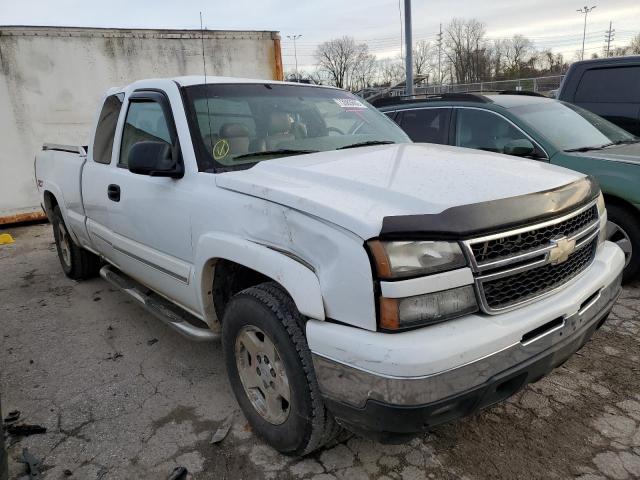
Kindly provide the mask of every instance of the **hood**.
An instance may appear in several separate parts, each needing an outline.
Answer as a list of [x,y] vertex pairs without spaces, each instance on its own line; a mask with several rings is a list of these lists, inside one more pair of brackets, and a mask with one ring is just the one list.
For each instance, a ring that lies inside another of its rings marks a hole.
[[405,215],[437,214],[453,207],[491,201],[549,190],[571,183],[585,176],[576,172],[541,162],[527,160],[470,149],[426,144],[394,144],[324,152],[264,161],[247,170],[216,174],[216,182],[219,187],[253,196],[284,205],[338,225],[365,239],[373,238],[380,234],[384,218]]
[[578,155],[581,156],[597,159],[640,165],[640,143],[635,144],[621,145],[618,146],[608,147],[602,150],[597,150],[585,152]]

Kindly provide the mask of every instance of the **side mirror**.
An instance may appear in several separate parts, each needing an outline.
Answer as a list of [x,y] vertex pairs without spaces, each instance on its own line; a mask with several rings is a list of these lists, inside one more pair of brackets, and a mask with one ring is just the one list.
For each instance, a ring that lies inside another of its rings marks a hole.
[[504,146],[503,153],[508,155],[519,156],[527,156],[531,155],[535,152],[535,148],[531,141],[527,139],[518,139],[511,141]]
[[153,176],[177,178],[181,178],[184,174],[184,168],[176,148],[169,144],[164,142],[154,141],[142,141],[134,144],[130,150],[128,156],[128,168],[132,173]]

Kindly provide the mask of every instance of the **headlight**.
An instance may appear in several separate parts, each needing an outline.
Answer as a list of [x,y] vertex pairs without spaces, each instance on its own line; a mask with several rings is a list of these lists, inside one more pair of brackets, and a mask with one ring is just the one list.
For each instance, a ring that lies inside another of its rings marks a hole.
[[601,192],[597,200],[597,206],[598,214],[600,221],[600,229],[598,239],[598,244],[600,245],[604,243],[607,237],[607,213],[604,198]]
[[597,207],[599,216],[601,216],[605,213],[606,209],[604,198],[602,193],[600,193],[597,200]]
[[400,330],[420,326],[424,326],[440,322],[475,312],[478,308],[473,286],[469,285],[461,287],[422,295],[396,299],[381,297],[380,302],[380,328],[387,330]]
[[374,259],[377,274],[380,279],[396,279],[429,274],[449,270],[466,266],[466,260],[458,244],[450,242],[438,241],[383,241],[375,240],[367,243]]

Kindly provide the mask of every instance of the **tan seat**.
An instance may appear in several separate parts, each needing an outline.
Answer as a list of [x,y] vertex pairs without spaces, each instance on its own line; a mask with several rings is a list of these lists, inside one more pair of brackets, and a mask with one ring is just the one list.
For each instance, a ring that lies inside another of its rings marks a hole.
[[292,123],[289,115],[285,112],[271,112],[268,131],[268,135],[265,139],[266,147],[267,150],[275,150],[281,147],[282,144],[296,139],[295,135],[291,132],[292,128]]
[[229,146],[229,153],[234,156],[236,155],[245,154],[249,152],[250,139],[249,135],[249,131],[246,126],[239,123],[228,123],[221,126],[219,132],[220,138],[228,140]]

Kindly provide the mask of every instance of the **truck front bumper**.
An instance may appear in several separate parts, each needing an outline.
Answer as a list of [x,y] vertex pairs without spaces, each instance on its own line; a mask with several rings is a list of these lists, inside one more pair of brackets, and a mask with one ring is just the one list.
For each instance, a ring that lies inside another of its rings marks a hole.
[[[312,334],[310,341],[316,375],[327,406],[337,419],[354,431],[386,441],[427,430],[434,426],[472,413],[477,410],[501,401],[512,395],[528,383],[536,381],[564,362],[587,342],[595,330],[603,324],[620,292],[621,270],[625,258],[617,247],[607,243],[600,249],[592,266],[578,279],[556,294],[540,301],[540,305],[531,305],[509,313],[509,322],[503,324],[496,315],[488,319],[510,331],[504,337],[513,339],[514,332],[518,340],[502,348],[498,342],[493,352],[444,370],[417,376],[400,376],[376,371],[372,368],[362,368],[362,351],[355,347],[340,360],[323,355],[314,348],[313,329],[306,332]],[[461,345],[455,328],[449,332],[448,347],[455,352],[473,349],[478,345]],[[424,336],[422,362],[428,362],[430,344]],[[393,343],[398,334],[373,333],[387,336],[387,341]],[[528,328],[520,332],[516,323],[526,324]],[[532,319],[537,327],[530,329]],[[424,363],[425,370],[429,372],[429,365]],[[518,317],[528,321],[517,322]],[[427,332],[433,327],[426,327],[423,331]],[[458,326],[466,324],[463,319]],[[414,361],[410,368],[417,367]],[[395,346],[402,348],[403,342]]]

